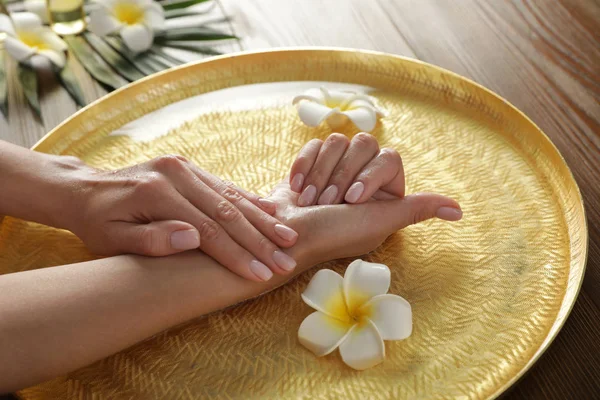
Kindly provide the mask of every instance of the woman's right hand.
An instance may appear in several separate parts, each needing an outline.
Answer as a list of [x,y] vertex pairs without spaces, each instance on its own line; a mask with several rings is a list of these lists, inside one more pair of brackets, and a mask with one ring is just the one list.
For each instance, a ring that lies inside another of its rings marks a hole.
[[[296,262],[282,250],[295,244],[298,234],[273,217],[276,207],[275,203],[251,194],[204,171],[180,156],[162,156],[142,164],[115,171],[94,170],[73,159],[69,174],[76,177],[71,180],[73,199],[61,221],[56,224],[75,232],[94,253],[105,255],[128,253],[155,256],[161,256],[198,248],[235,273],[250,280],[263,281],[270,279],[273,273],[285,274],[294,269]],[[66,157],[58,157],[64,164]]]

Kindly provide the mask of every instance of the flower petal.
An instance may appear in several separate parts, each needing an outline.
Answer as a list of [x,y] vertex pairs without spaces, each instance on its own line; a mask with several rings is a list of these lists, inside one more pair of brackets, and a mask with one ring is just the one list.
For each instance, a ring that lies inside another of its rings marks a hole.
[[35,50],[32,48],[26,45],[19,40],[10,36],[7,36],[4,41],[4,45],[8,53],[19,62],[25,61],[35,54]]
[[367,316],[371,321],[375,325],[383,340],[401,340],[410,336],[412,332],[412,312],[410,304],[403,298],[399,296],[391,294],[377,295],[360,307],[360,313]]
[[368,107],[363,107],[343,112],[354,124],[358,128],[362,131],[366,132],[370,132],[375,128],[377,121],[377,114],[374,108]]
[[341,321],[330,317],[317,310],[305,318],[299,328],[298,334],[299,342],[317,356],[323,356],[328,354],[335,350],[344,339],[352,327],[351,323]]
[[344,296],[350,312],[363,304],[375,296],[387,293],[390,285],[391,275],[389,268],[382,264],[366,262],[359,259],[352,262],[346,270],[344,277],[343,284]]
[[88,29],[93,33],[99,36],[105,36],[117,31],[124,25],[114,17],[107,9],[103,8],[97,8],[91,12],[89,16]]
[[302,94],[295,97],[292,102],[294,105],[300,101],[301,100],[305,99],[310,100],[316,102],[320,104],[324,104],[325,102],[325,97],[323,93],[322,89],[317,88],[312,88],[307,90]]
[[41,19],[35,14],[31,12],[19,12],[13,13],[11,15],[15,30],[17,33],[21,31],[28,32],[32,32],[38,29],[43,26]]
[[67,50],[67,44],[57,35],[50,29],[46,28],[43,28],[38,31],[38,33],[43,42],[51,49],[58,52],[63,52]]
[[139,53],[149,49],[152,45],[153,41],[153,34],[151,30],[147,27],[141,24],[137,24],[128,26],[122,29],[120,33],[123,40],[129,49],[135,52],[135,53]]
[[11,36],[16,36],[12,22],[9,16],[4,14],[0,14],[0,32],[4,32]]
[[153,2],[144,8],[144,16],[145,24],[154,30],[163,30],[165,23],[164,10],[157,2]]
[[359,325],[355,325],[342,342],[339,347],[341,356],[344,362],[349,366],[358,370],[363,370],[374,366],[382,362],[385,357],[385,345],[375,325],[371,321],[367,320]]
[[347,91],[335,91],[337,90],[328,91],[323,88],[320,90],[324,91],[324,95],[326,92],[328,99],[327,97],[326,102],[330,102],[330,106],[340,107],[340,108],[351,101],[356,97],[356,93]]
[[331,115],[335,113],[339,113],[339,110],[330,108],[324,105],[316,103],[312,101],[308,100],[301,100],[297,107],[298,113],[300,118],[306,125],[314,127],[319,125],[322,121],[326,119]]
[[328,269],[322,269],[313,276],[307,287],[301,296],[305,303],[317,310],[333,318],[339,319],[341,321],[350,322],[351,320],[347,310],[342,289],[343,285],[343,279],[340,275],[333,271]]
[[63,68],[65,64],[66,60],[66,58],[65,53],[61,51],[59,52],[52,50],[42,50],[37,52],[38,54],[43,56],[47,58],[54,64],[59,68]]
[[43,23],[48,23],[49,19],[48,11],[46,3],[46,0],[24,0],[24,6],[27,11],[36,14],[40,18]]

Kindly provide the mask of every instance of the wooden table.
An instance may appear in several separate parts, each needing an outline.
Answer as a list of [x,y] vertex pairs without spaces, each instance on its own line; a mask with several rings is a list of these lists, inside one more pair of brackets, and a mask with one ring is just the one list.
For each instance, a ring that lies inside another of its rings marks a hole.
[[[573,171],[583,193],[589,222],[590,240],[589,258],[582,290],[566,325],[548,351],[524,378],[507,394],[506,398],[549,399],[585,399],[600,398],[600,3],[596,0],[346,0],[254,0],[250,1],[220,0],[218,12],[232,16],[231,30],[244,39],[229,46],[229,51],[286,46],[335,46],[377,50],[416,58],[443,67],[474,80],[498,93],[528,115],[556,144]],[[75,105],[49,76],[41,84],[43,122],[38,121],[26,105],[23,95],[13,84],[10,89],[10,123],[0,116],[0,139],[30,147],[45,133],[76,111]],[[75,71],[82,81],[86,97],[90,102],[106,93],[78,65]],[[10,66],[8,80],[16,80],[14,65]]]

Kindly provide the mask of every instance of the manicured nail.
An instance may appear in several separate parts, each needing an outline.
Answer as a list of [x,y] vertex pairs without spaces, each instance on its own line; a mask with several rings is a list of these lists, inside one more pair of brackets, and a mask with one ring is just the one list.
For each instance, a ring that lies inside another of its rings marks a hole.
[[291,184],[291,190],[297,193],[301,192],[304,181],[305,176],[301,173],[297,173],[292,179]]
[[441,207],[437,210],[436,217],[438,218],[449,221],[457,221],[461,219],[463,215],[462,211],[459,209],[451,207]]
[[264,209],[271,210],[276,210],[277,206],[277,205],[278,204],[273,201],[267,199],[261,198],[260,199],[259,197],[258,202]]
[[301,207],[310,205],[314,202],[317,192],[317,188],[313,185],[308,185],[302,193],[298,199],[298,206],[302,206]]
[[286,271],[290,271],[294,269],[296,267],[296,263],[295,260],[285,253],[279,250],[276,250],[273,254],[273,259],[278,266],[279,266]]
[[198,231],[194,229],[188,230],[182,230],[173,232],[170,237],[170,244],[173,249],[182,250],[189,250],[197,248],[200,246],[200,237]]
[[338,189],[336,185],[330,185],[321,195],[318,201],[318,204],[323,205],[328,205],[333,203],[338,193]]
[[355,182],[348,190],[345,196],[345,201],[349,203],[355,203],[361,196],[364,191],[364,184],[361,182]]
[[260,279],[264,281],[268,281],[273,275],[272,271],[264,264],[261,262],[257,260],[252,260],[250,263],[250,268],[253,273]]
[[294,240],[298,237],[298,233],[292,229],[284,225],[280,224],[276,224],[274,228],[275,232],[282,238],[285,240],[290,241]]

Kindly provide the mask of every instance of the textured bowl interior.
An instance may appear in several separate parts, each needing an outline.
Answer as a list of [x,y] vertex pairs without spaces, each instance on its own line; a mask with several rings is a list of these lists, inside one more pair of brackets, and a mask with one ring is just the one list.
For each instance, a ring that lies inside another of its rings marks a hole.
[[[264,297],[170,330],[86,368],[18,393],[24,398],[171,398],[438,398],[447,397],[482,398],[496,396],[522,375],[548,346],[564,322],[580,287],[586,259],[587,233],[581,197],[573,177],[555,147],[534,124],[501,98],[472,82],[431,65],[384,54],[341,50],[298,49],[236,55],[185,66],[145,79],[109,95],[71,118],[36,146],[39,151],[77,156],[94,166],[117,169],[167,153],[180,153],[209,171],[258,192],[266,192],[285,175],[298,149],[312,137],[324,138],[332,131],[325,125],[312,129],[301,124],[291,103],[295,91],[322,84],[332,88],[351,86],[374,97],[387,114],[373,132],[383,146],[399,150],[405,165],[408,192],[433,191],[457,198],[465,212],[463,221],[452,224],[434,220],[398,232],[365,259],[386,263],[392,270],[391,292],[403,296],[413,305],[414,334],[405,341],[386,342],[386,362],[362,373],[347,368],[336,353],[318,359],[298,344],[296,336],[299,324],[311,311],[299,297],[316,268]],[[0,273],[39,268],[93,258],[70,233],[6,217],[0,225]],[[152,116],[161,115],[175,124],[144,134],[144,124],[153,125]],[[328,267],[342,273],[349,260],[328,263]],[[341,131],[351,137],[357,131],[347,125]],[[193,103],[174,103],[193,98]]]

